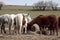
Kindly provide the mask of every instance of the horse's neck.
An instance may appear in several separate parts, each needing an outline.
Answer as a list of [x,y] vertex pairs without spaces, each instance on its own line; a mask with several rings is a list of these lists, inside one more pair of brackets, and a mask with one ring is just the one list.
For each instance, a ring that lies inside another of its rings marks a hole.
[[30,26],[31,26],[37,22],[33,20],[30,22],[29,21]]
[[34,24],[37,24],[39,19],[39,16],[35,18],[30,22],[31,26]]

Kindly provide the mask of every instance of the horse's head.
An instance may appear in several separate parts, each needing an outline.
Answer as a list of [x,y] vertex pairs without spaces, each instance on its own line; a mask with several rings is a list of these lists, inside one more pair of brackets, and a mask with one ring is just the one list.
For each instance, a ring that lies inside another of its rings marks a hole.
[[23,15],[27,18],[27,19],[29,23],[32,19],[29,13],[28,14],[24,13]]
[[32,19],[29,13],[28,12],[27,17],[28,22],[31,22]]

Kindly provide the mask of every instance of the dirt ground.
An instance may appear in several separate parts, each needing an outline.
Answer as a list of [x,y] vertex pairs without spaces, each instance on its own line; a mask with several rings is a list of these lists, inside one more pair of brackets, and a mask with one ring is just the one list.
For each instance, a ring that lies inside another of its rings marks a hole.
[[[54,35],[46,35],[33,33],[23,34],[19,35],[21,34],[16,34],[12,35],[14,34],[9,35],[8,32],[7,30],[7,34],[3,34],[5,33],[1,34],[0,32],[0,40],[60,40],[60,32],[58,36]],[[12,30],[12,32],[13,32],[13,31]]]
[[18,35],[20,34],[16,35],[12,35],[0,34],[0,40],[60,40],[60,36],[53,36],[41,35],[36,34],[38,35],[33,34],[35,35],[30,34],[26,34]]

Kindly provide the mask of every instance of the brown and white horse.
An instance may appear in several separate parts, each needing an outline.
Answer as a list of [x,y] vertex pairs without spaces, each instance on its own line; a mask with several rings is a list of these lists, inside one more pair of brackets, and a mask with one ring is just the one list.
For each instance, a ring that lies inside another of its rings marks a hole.
[[27,26],[28,30],[32,30],[32,25],[34,24],[38,24],[40,29],[41,30],[47,27],[50,31],[50,35],[52,31],[54,35],[54,31],[55,29],[58,36],[58,25],[57,16],[55,15],[49,15],[47,16],[41,15],[38,16],[35,18],[30,22],[29,22]]
[[[27,14],[17,14],[15,18],[16,23],[15,32],[17,32],[18,31],[18,33],[22,34],[24,29],[26,30],[23,32],[27,33],[27,23],[31,21],[31,17]],[[16,31],[16,30],[17,30],[17,31]]]

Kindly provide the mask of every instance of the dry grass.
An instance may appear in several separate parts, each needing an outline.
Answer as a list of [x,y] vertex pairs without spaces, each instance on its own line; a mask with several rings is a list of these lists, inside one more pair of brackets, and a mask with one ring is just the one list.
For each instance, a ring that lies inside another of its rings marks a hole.
[[37,16],[42,14],[43,15],[48,15],[53,14],[59,16],[60,16],[60,11],[35,11],[31,9],[34,9],[30,6],[4,6],[3,6],[1,11],[0,9],[0,15],[3,14],[11,14],[24,13],[29,13],[33,19],[34,18],[37,17]]
[[0,31],[0,40],[60,40],[60,32],[58,36],[54,35],[48,35],[38,34],[34,32],[30,32],[26,34],[13,34],[13,28],[12,29],[12,34],[10,35],[9,36],[8,28],[6,28],[6,32],[8,32],[6,34],[2,33],[2,35]]
[[35,34],[31,35],[33,34],[26,34],[18,35],[20,34],[16,35],[10,35],[4,34],[0,34],[0,40],[60,40],[60,35],[58,36],[53,36],[49,35],[51,36],[45,35]]

